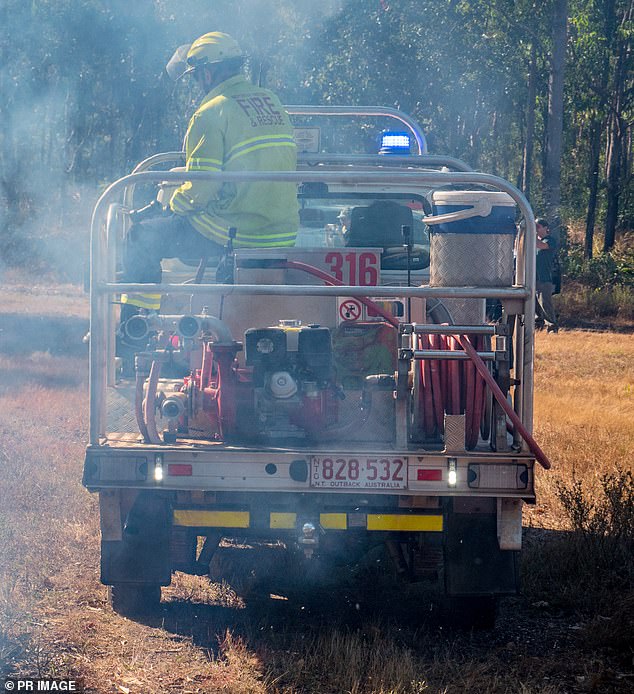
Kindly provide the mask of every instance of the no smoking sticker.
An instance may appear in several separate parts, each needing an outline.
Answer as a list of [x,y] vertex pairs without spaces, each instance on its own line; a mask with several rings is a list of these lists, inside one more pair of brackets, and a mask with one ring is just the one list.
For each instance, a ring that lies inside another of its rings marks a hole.
[[362,315],[362,303],[353,298],[342,299],[339,305],[339,316],[342,321],[356,321],[360,319]]

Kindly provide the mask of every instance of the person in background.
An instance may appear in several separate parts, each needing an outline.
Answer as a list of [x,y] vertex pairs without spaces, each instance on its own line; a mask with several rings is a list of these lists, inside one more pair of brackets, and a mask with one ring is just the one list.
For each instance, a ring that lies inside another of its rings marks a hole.
[[536,266],[536,326],[539,330],[546,327],[548,332],[558,333],[557,316],[552,301],[552,297],[554,289],[553,274],[557,244],[556,240],[550,233],[548,222],[543,218],[537,218],[536,223],[536,245],[537,249]]
[[[233,248],[252,247],[262,248],[294,246],[299,222],[296,184],[267,181],[227,183],[201,180],[183,183],[172,195],[166,210],[156,203],[150,214],[133,215],[124,254],[122,280],[126,282],[157,283],[161,281],[161,259],[166,258],[218,258],[224,254],[231,235]],[[189,122],[185,140],[185,169],[189,172],[296,171],[297,154],[290,120],[275,93],[249,83],[241,72],[246,57],[235,39],[223,32],[211,32],[199,37],[192,44],[178,47],[165,69],[174,80],[190,74],[205,95]],[[140,309],[157,311],[160,307],[160,295],[154,294],[122,295],[121,324]]]

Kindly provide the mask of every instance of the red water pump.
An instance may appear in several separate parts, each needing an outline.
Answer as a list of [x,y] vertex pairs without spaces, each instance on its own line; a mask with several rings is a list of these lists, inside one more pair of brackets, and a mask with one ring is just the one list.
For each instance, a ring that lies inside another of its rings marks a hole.
[[203,341],[202,367],[185,379],[183,392],[187,393],[189,406],[183,409],[181,428],[210,435],[222,441],[240,440],[277,441],[311,439],[337,423],[338,399],[342,397],[334,382],[330,329],[315,325],[302,327],[297,321],[281,321],[278,326],[248,329],[245,334],[245,366],[241,368],[235,357],[242,347],[239,343],[225,344]]

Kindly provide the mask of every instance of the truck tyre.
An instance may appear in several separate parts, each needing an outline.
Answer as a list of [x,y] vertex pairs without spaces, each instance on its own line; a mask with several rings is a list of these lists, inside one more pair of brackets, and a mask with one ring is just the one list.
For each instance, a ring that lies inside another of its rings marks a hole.
[[151,614],[157,610],[160,604],[161,594],[161,587],[157,584],[150,584],[138,585],[126,583],[118,583],[108,587],[108,599],[113,611],[123,616],[129,617],[145,615]]
[[491,630],[495,628],[497,612],[497,600],[496,596],[477,596],[463,596],[450,598],[450,606],[452,622],[458,627],[463,629],[484,630]]

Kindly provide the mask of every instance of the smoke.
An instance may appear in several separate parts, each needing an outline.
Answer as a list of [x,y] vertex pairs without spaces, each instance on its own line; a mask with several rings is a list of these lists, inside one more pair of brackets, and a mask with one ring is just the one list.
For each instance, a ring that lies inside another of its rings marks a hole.
[[156,94],[167,48],[163,46],[144,3],[126,3],[116,0],[108,4],[63,2],[44,6],[10,2],[15,7],[5,7],[6,28],[16,41],[1,43],[3,68],[0,72],[0,116],[3,125],[0,140],[0,273],[14,265],[30,273],[49,274],[66,281],[81,282],[87,252],[91,210],[104,183],[128,171],[132,163],[156,150],[160,138],[170,127],[157,127],[165,121]]
[[34,4],[8,0],[0,10],[6,32],[16,40],[1,39],[2,65],[0,72],[0,273],[8,266],[19,266],[36,273],[48,273],[66,281],[80,282],[87,250],[91,209],[104,185],[128,172],[139,161],[156,152],[179,149],[195,97],[184,81],[174,87],[163,71],[174,48],[208,31],[219,30],[233,34],[248,55],[251,77],[278,91],[283,102],[311,102],[307,79],[316,42],[322,38],[325,25],[340,12],[345,0],[326,0],[318,5],[307,0],[271,4],[256,0],[242,2],[197,0],[146,0],[137,3],[121,0],[87,2],[62,0],[56,3]]
[[223,31],[234,36],[248,56],[250,77],[255,81],[262,79],[265,85],[276,90],[285,103],[297,102],[297,95],[306,93],[305,84],[307,75],[312,68],[311,61],[316,41],[322,38],[327,21],[338,15],[344,4],[344,0],[324,0],[320,4],[309,0],[297,0],[293,2],[269,3],[258,0],[248,0],[238,3],[227,0],[219,0],[212,5],[206,0],[194,0],[185,6],[178,0],[163,0],[158,3],[160,17],[169,24],[174,49],[181,43],[193,41],[197,36],[210,31]]
[[[66,281],[80,282],[82,274],[82,260],[87,248],[87,231],[85,227],[96,192],[95,187],[75,182],[67,173],[69,159],[72,155],[67,142],[66,116],[69,103],[69,91],[62,86],[56,86],[38,93],[31,93],[28,100],[14,99],[7,119],[3,140],[0,208],[1,248],[0,274],[9,266],[17,266],[31,273],[53,274]],[[0,78],[6,84],[6,74]],[[79,231],[83,222],[83,234]]]

